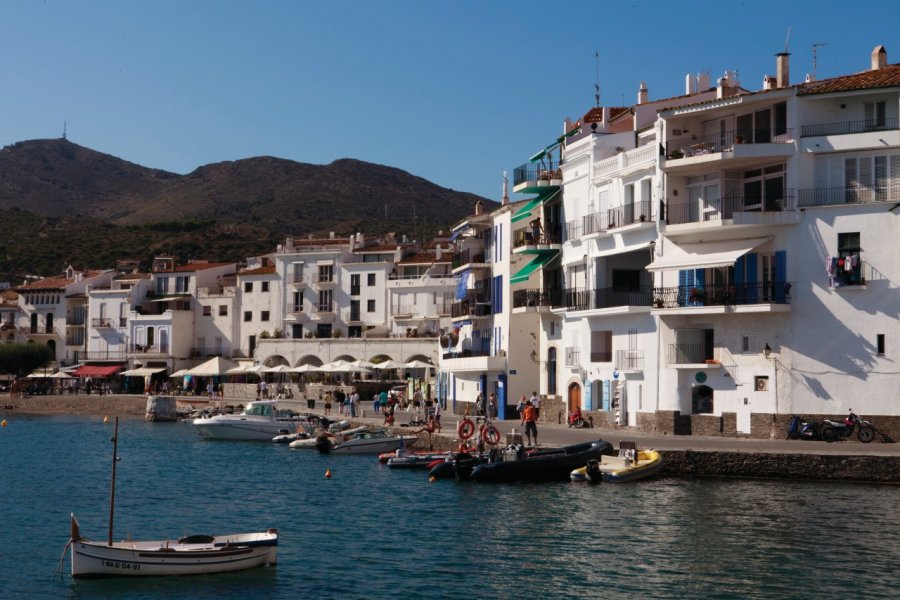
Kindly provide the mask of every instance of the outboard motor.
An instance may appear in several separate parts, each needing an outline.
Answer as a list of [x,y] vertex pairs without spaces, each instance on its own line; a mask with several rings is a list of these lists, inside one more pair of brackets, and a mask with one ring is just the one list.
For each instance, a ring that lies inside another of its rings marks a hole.
[[586,474],[589,482],[594,483],[599,483],[602,481],[602,477],[600,469],[600,462],[596,459],[591,459],[587,461],[586,470]]
[[333,446],[330,438],[324,434],[317,436],[316,441],[315,448],[321,453],[326,454],[330,452]]

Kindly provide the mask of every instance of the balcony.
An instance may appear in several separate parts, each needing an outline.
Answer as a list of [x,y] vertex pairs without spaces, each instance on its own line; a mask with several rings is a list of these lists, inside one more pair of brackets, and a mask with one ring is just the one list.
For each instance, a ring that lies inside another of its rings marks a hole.
[[525,309],[517,312],[549,312],[553,305],[553,299],[561,294],[558,289],[552,291],[536,289],[522,289],[513,291],[512,296],[512,303],[513,309]]
[[644,365],[644,358],[643,351],[639,350],[617,350],[615,354],[614,368],[621,372],[639,372],[643,371]]
[[801,137],[810,137],[836,135],[841,135],[879,131],[887,131],[900,129],[900,120],[896,117],[886,118],[880,123],[873,119],[854,121],[805,125],[801,126]]
[[612,229],[638,223],[652,223],[655,219],[655,212],[653,208],[653,202],[648,200],[596,212],[585,216],[578,220],[568,222],[566,226],[567,234],[567,239],[576,239],[606,232]]
[[116,323],[114,319],[110,318],[92,318],[90,322],[91,322],[91,327],[97,329],[112,329],[117,327]]
[[[686,135],[670,139],[665,143],[665,156],[667,160],[680,160],[695,157],[704,157],[723,153],[750,154],[749,152],[742,152],[742,145],[779,144],[792,144],[794,140],[792,129],[749,129],[745,130],[737,129],[730,131],[693,135]],[[752,154],[761,155],[758,150]]]
[[334,275],[318,275],[315,280],[315,284],[318,289],[333,289],[337,286],[337,282],[333,276]]
[[504,356],[492,356],[487,352],[466,350],[459,353],[446,353],[442,355],[441,367],[442,371],[449,372],[473,372],[477,373],[498,372],[502,372],[506,370],[507,366],[507,358]]
[[464,249],[453,256],[452,266],[455,273],[457,269],[479,267],[490,267],[485,258],[485,251],[481,248],[476,249]]
[[306,286],[307,279],[305,275],[301,273],[289,273],[287,276],[287,284],[297,290],[304,289]]
[[291,320],[304,320],[308,318],[308,314],[302,309],[304,308],[302,303],[297,303],[290,301],[285,305],[285,318]]
[[88,350],[80,354],[84,361],[123,361],[128,358],[126,350]]
[[693,368],[698,365],[718,366],[719,363],[714,359],[714,345],[703,343],[677,343],[673,344],[669,344],[667,350],[667,364],[671,366],[676,365],[680,365],[684,366],[689,365]]
[[534,193],[547,189],[551,186],[557,186],[561,185],[562,176],[558,162],[544,158],[538,163],[529,163],[516,168],[513,174],[513,188],[515,192]]
[[513,231],[513,247],[514,251],[529,248],[552,249],[554,246],[558,248],[561,241],[562,228],[560,224],[550,224],[541,231],[536,232],[530,227],[521,228]]
[[567,288],[551,297],[554,307],[564,308],[568,311],[582,311],[631,306],[650,307],[652,299],[652,289],[648,286],[637,289],[627,289],[610,287],[597,289]]
[[42,323],[41,324],[30,326],[24,326],[19,328],[19,333],[28,336],[52,336],[57,334],[55,326],[51,324],[49,325]]
[[333,320],[336,316],[336,311],[334,303],[325,303],[316,305],[313,313],[312,318],[316,320]]
[[867,204],[883,202],[895,202],[900,201],[900,182],[887,185],[868,187],[859,186],[800,189],[798,195],[798,207],[803,208],[822,206],[857,204]]
[[167,344],[153,344],[149,345],[145,344],[135,344],[130,345],[128,352],[131,354],[155,354],[168,355],[170,346]]
[[658,309],[669,309],[711,306],[731,307],[738,306],[771,304],[788,305],[790,301],[790,292],[792,284],[785,282],[772,282],[768,283],[717,285],[706,285],[702,287],[683,286],[659,288],[652,288],[652,302],[654,307]]
[[462,318],[474,318],[487,317],[492,314],[492,307],[489,299],[487,303],[481,303],[470,298],[451,304],[451,318],[455,319]]
[[727,220],[746,221],[754,214],[767,213],[795,212],[797,205],[793,190],[786,190],[769,198],[763,198],[759,195],[746,195],[738,193],[730,194],[723,198],[707,201],[697,202],[675,202],[670,200],[665,207],[664,221],[669,225],[708,222]]
[[658,150],[655,143],[651,143],[640,147],[623,152],[611,157],[595,162],[594,169],[594,175],[595,179],[607,179],[617,174],[636,170],[637,169],[654,165]]
[[217,298],[226,297],[234,297],[236,294],[236,286],[213,285],[213,286],[200,287],[197,291],[197,298],[208,298],[213,297]]

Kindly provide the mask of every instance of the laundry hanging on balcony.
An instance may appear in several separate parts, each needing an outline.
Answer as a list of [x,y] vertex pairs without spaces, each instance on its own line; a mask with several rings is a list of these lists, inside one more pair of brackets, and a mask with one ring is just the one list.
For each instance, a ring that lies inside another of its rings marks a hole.
[[825,267],[826,273],[829,277],[831,288],[837,288],[847,285],[857,285],[861,283],[861,261],[859,255],[853,255],[839,257],[827,257],[825,261]]

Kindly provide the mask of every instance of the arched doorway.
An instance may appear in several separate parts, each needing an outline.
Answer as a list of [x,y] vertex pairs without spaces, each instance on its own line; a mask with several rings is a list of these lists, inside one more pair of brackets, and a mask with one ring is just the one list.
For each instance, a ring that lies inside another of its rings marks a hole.
[[548,395],[557,395],[557,351],[555,347],[550,347],[548,350],[546,367],[547,375],[547,385]]
[[581,402],[582,392],[581,386],[576,383],[571,383],[568,388],[567,401],[568,411],[572,412],[580,409],[582,404]]
[[703,385],[692,388],[692,414],[712,414],[714,411],[714,391],[710,386]]
[[45,333],[53,333],[54,319],[53,313],[48,313],[45,318]]

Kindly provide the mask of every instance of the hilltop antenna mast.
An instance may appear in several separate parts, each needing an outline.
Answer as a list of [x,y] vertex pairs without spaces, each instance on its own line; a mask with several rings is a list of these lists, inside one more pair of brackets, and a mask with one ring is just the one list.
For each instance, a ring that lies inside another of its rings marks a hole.
[[64,119],[64,127],[62,135],[62,139],[65,140],[67,139],[67,123]]
[[599,52],[595,50],[595,68],[596,72],[595,85],[595,102],[597,107],[601,106],[600,105],[600,97],[599,74]]
[[813,43],[812,46],[813,71],[812,76],[815,81],[817,77],[817,51],[818,47],[822,47],[828,45],[828,43]]

